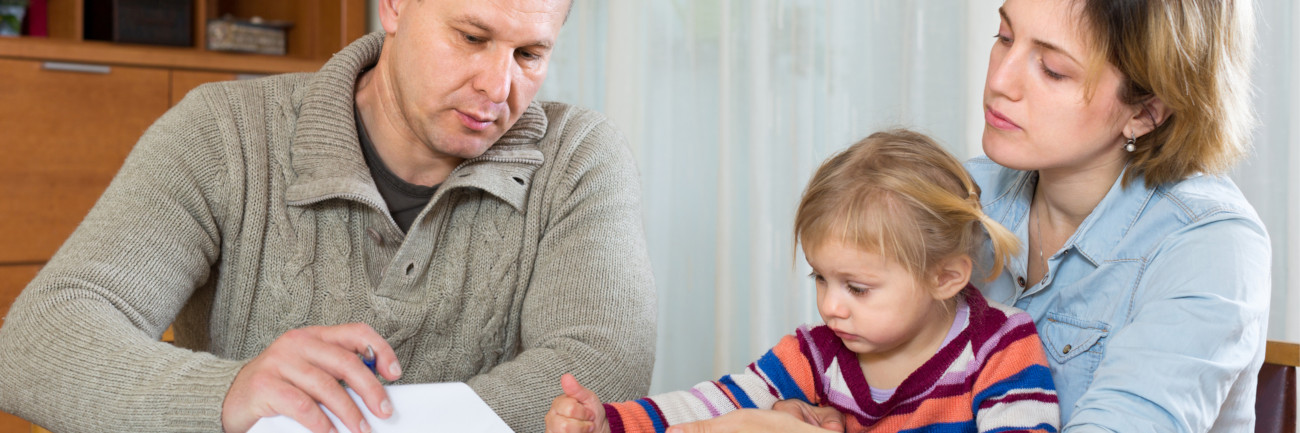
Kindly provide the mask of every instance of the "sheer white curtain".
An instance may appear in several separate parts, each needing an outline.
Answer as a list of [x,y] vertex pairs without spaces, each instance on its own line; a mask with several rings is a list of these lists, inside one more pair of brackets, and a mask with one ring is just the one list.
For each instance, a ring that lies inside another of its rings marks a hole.
[[833,152],[874,131],[895,125],[918,128],[935,136],[962,158],[978,153],[981,121],[979,98],[987,53],[997,26],[996,1],[805,1],[687,0],[645,2],[578,0],[563,32],[540,98],[571,102],[606,112],[627,136],[641,169],[646,229],[659,292],[659,348],[653,390],[679,389],[744,367],[800,323],[818,322],[807,266],[792,245],[791,225],[800,192],[817,164]]
[[[653,392],[678,389],[740,369],[800,323],[817,321],[807,266],[792,248],[790,229],[799,193],[815,166],[832,152],[880,128],[901,125],[929,132],[962,158],[978,155],[983,122],[979,102],[1000,0],[576,0],[539,98],[571,102],[607,113],[625,134],[640,166],[647,236],[659,293],[659,339]],[[1300,94],[1300,6],[1292,0],[1257,0],[1259,59],[1255,69],[1256,107],[1261,118],[1253,155],[1232,174],[1267,224],[1274,247],[1271,339],[1300,340],[1300,126]]]
[[1261,0],[1256,2],[1258,21],[1258,60],[1254,69],[1255,106],[1261,122],[1255,132],[1254,153],[1233,172],[1232,176],[1261,216],[1269,231],[1273,247],[1273,290],[1269,338],[1300,342],[1300,32],[1300,5],[1293,0]]

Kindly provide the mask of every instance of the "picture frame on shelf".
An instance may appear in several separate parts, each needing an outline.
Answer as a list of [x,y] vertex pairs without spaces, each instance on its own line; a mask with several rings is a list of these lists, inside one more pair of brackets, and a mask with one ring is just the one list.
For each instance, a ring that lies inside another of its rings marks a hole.
[[28,0],[0,0],[0,36],[19,36],[21,33],[22,24],[29,2]]

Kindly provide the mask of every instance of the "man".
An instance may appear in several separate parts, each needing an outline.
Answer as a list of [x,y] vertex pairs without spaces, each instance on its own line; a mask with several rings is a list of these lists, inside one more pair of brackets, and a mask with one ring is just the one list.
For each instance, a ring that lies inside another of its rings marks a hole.
[[[319,72],[202,86],[153,125],[141,139],[112,185],[66,244],[17,300],[0,332],[0,408],[58,431],[245,431],[261,417],[284,413],[318,433],[332,430],[320,402],[354,432],[368,432],[360,411],[392,416],[382,384],[360,359],[373,353],[377,375],[394,382],[466,381],[516,431],[539,431],[562,372],[575,372],[605,399],[628,399],[646,394],[653,358],[655,322],[653,285],[640,224],[634,165],[619,136],[601,115],[561,104],[533,102],[568,9],[568,0],[379,0],[384,35],[368,35],[337,54]],[[177,348],[155,340],[173,321]],[[340,382],[359,392],[365,407],[353,405]]]

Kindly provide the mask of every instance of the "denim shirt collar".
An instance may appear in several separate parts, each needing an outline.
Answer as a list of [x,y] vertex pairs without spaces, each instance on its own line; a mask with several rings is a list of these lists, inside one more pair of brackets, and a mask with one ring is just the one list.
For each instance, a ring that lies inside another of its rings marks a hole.
[[1156,192],[1146,186],[1144,178],[1139,175],[1134,177],[1126,187],[1123,183],[1124,174],[1122,171],[1104,198],[1081,224],[1067,244],[1072,246],[1096,267],[1103,261],[1118,259],[1116,247],[1134,225]]
[[[1090,262],[1095,267],[1106,261],[1123,258],[1117,256],[1116,247],[1134,225],[1147,205],[1155,194],[1157,190],[1147,188],[1143,176],[1135,176],[1126,187],[1123,183],[1124,174],[1122,171],[1104,197],[1080,225],[1059,251],[1054,254],[1053,258],[1065,251],[1074,251]],[[1003,194],[1015,191],[1014,202],[1009,210],[1020,215],[1017,220],[1028,222],[1028,214],[1038,176],[1037,172],[1021,172],[1019,180],[1008,184],[1011,188]]]

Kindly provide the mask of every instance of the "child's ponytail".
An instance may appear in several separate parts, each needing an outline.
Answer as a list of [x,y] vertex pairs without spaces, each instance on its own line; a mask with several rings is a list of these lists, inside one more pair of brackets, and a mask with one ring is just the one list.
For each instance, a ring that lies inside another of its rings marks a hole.
[[1002,225],[996,222],[983,211],[979,198],[978,188],[971,189],[967,200],[970,205],[970,211],[988,235],[994,262],[985,282],[994,280],[1002,271],[1005,266],[1013,259],[1015,254],[1019,249],[1019,239],[1011,232]]

